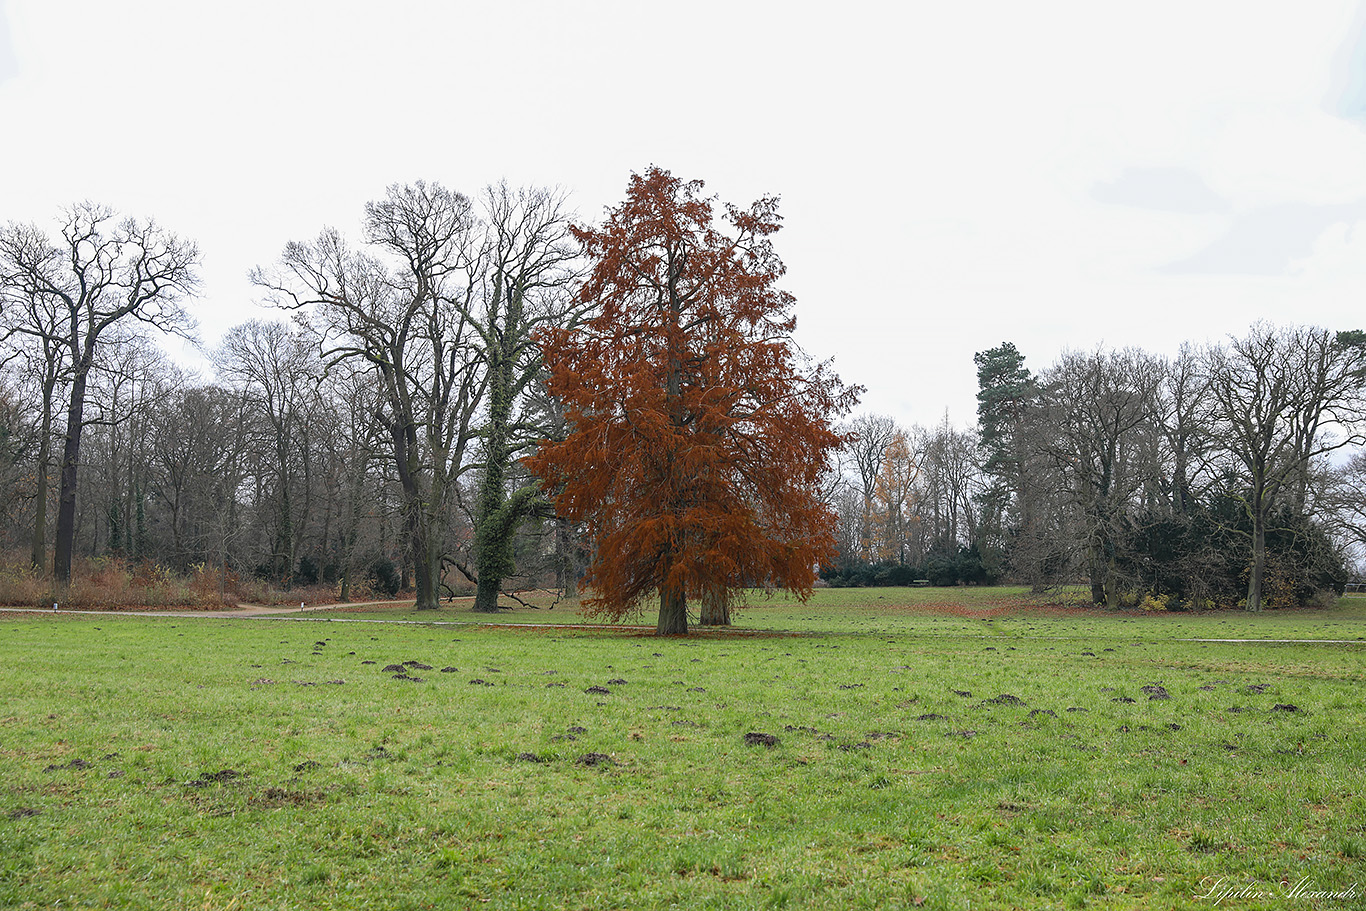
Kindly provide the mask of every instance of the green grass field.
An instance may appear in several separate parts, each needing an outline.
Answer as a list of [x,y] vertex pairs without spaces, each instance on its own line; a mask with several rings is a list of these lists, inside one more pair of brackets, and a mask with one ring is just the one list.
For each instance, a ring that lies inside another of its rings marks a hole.
[[[388,909],[429,908],[1356,908],[1366,906],[1366,690],[1366,599],[1345,599],[1333,610],[1263,614],[1112,614],[1028,603],[1023,591],[821,590],[810,604],[755,600],[732,630],[679,640],[575,625],[572,606],[507,613],[486,624],[463,608],[418,615],[402,607],[327,611],[296,620],[0,614],[0,908]],[[1192,641],[1233,638],[1346,640],[1310,643]],[[569,621],[568,628],[522,628],[513,624]]]

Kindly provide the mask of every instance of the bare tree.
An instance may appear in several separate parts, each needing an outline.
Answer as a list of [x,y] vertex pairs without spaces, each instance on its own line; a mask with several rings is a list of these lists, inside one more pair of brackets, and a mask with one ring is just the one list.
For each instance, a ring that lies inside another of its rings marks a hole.
[[336,366],[323,379],[333,414],[324,451],[331,453],[326,475],[332,510],[336,512],[335,552],[340,586],[338,598],[345,602],[352,597],[357,568],[357,555],[367,518],[377,518],[376,496],[377,479],[372,478],[372,468],[381,462],[384,439],[378,416],[381,410],[380,391],[373,379],[373,371],[363,362],[354,361]]
[[110,552],[140,558],[152,557],[152,538],[147,515],[150,471],[155,454],[151,433],[152,416],[170,390],[189,383],[189,377],[168,364],[164,354],[143,335],[116,330],[106,339],[90,377],[86,409],[87,441],[83,445],[83,462],[87,471],[77,520],[78,531],[90,527],[89,552],[99,552],[101,518],[105,524],[105,544]]
[[[154,223],[128,218],[116,222],[111,209],[85,202],[66,210],[60,243],[53,243],[37,228],[10,225],[0,237],[0,270],[9,296],[34,303],[33,308],[21,314],[17,330],[61,349],[68,390],[65,433],[61,460],[53,574],[63,584],[70,580],[75,531],[77,491],[88,382],[103,338],[112,328],[132,320],[165,332],[188,333],[193,325],[180,303],[195,290],[198,253],[196,246],[167,232]],[[28,316],[56,314],[52,323]]]
[[405,534],[415,570],[418,609],[438,609],[445,530],[461,473],[469,468],[465,453],[474,435],[474,420],[487,384],[480,341],[468,315],[475,291],[471,268],[479,253],[470,199],[438,184],[391,185],[384,199],[366,205],[364,227],[371,253],[354,252],[334,229],[325,230],[314,243],[289,243],[278,271],[253,273],[254,280],[278,306],[312,311],[320,330],[322,352],[329,365],[356,358],[373,366],[382,392],[382,420],[402,490]]
[[1164,490],[1166,511],[1173,515],[1188,515],[1208,486],[1214,441],[1211,426],[1210,376],[1201,353],[1184,344],[1177,357],[1165,363],[1157,393],[1157,426],[1163,438],[1163,455],[1158,457],[1163,464],[1153,466],[1153,473],[1165,476]]
[[234,498],[243,475],[243,455],[249,438],[242,428],[246,419],[247,397],[244,392],[211,385],[194,385],[186,378],[164,391],[150,420],[150,493],[167,512],[168,548],[163,550],[173,564],[182,570],[195,562],[218,562],[222,573],[226,563],[226,544],[232,535],[229,523]]
[[1334,333],[1318,328],[1277,328],[1259,323],[1243,338],[1232,339],[1226,348],[1213,350],[1210,357],[1210,388],[1216,411],[1218,440],[1228,455],[1228,468],[1237,474],[1241,488],[1230,492],[1238,496],[1251,523],[1251,561],[1246,605],[1249,612],[1262,610],[1262,591],[1267,562],[1266,537],[1268,522],[1277,506],[1286,506],[1300,514],[1304,509],[1312,464],[1319,457],[1366,440],[1361,431],[1366,417],[1366,336],[1358,332]]
[[314,491],[311,437],[316,416],[320,410],[319,390],[322,368],[313,334],[279,322],[253,320],[232,328],[225,336],[215,359],[219,376],[243,393],[268,430],[269,439],[264,442],[270,457],[265,463],[273,477],[273,526],[271,564],[275,577],[289,587],[298,564],[301,541],[310,519]]
[[17,515],[26,496],[25,478],[36,444],[36,427],[31,415],[27,413],[30,400],[25,397],[22,389],[8,376],[0,375],[0,520],[4,521],[6,527],[0,527],[1,534],[20,525],[21,521]]
[[67,375],[66,346],[61,344],[58,299],[51,295],[30,293],[19,264],[30,260],[50,243],[37,227],[30,225],[9,225],[0,235],[0,303],[5,339],[14,346],[6,359],[20,363],[19,377],[23,385],[33,385],[38,405],[38,425],[34,461],[33,524],[30,542],[32,567],[44,570],[47,563],[48,502],[50,493],[56,404]]
[[949,557],[960,547],[978,544],[978,500],[985,489],[986,478],[979,463],[975,433],[959,431],[951,425],[946,414],[944,418],[927,437],[923,455],[923,492],[919,499],[920,515],[925,525],[926,549]]
[[1366,554],[1366,451],[1358,451],[1341,467],[1323,472],[1321,490],[1317,499],[1320,509],[1317,513],[1344,548],[1354,554],[1360,572],[1362,559]]
[[1146,478],[1133,458],[1141,450],[1140,437],[1153,427],[1156,391],[1161,374],[1159,362],[1137,350],[1129,349],[1120,352],[1064,353],[1058,364],[1040,376],[1042,406],[1039,412],[1041,433],[1035,437],[1041,453],[1047,457],[1076,513],[1094,602],[1117,606],[1121,588],[1116,566],[1124,521],[1129,515]]
[[882,415],[858,415],[842,429],[851,439],[844,449],[854,469],[858,490],[862,497],[862,503],[858,528],[858,558],[866,563],[873,559],[874,517],[874,502],[878,480],[886,452],[899,430],[893,418]]

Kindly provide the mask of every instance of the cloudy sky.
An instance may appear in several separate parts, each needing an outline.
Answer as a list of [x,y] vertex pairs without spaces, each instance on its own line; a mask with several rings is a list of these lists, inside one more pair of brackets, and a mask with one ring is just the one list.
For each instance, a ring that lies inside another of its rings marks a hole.
[[1347,2],[858,2],[709,2],[240,0],[214,5],[171,0],[0,0],[0,221],[36,222],[54,230],[59,207],[85,198],[157,220],[203,249],[203,298],[195,304],[206,346],[231,325],[262,314],[245,273],[275,260],[287,240],[312,238],[326,224],[355,235],[363,205],[392,183],[431,179],[472,194],[495,180],[566,188],[585,221],[622,199],[629,174],[656,163],[737,204],[778,193],[787,225],[776,241],[798,302],[799,342],[868,390],[863,407],[911,423],[975,420],[973,353],[1010,340],[1040,369],[1066,348],[1133,345],[1161,353],[1243,332],[1253,320],[1366,328],[1366,10]]

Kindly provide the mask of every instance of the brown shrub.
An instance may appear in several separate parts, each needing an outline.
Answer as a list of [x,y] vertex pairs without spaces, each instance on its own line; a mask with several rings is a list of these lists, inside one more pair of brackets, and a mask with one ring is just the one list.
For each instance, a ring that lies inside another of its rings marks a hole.
[[26,556],[21,556],[17,551],[0,555],[0,605],[9,606],[51,606],[52,585],[31,567]]
[[223,578],[217,567],[196,563],[184,576],[165,566],[148,561],[130,562],[118,557],[85,558],[74,562],[71,584],[60,594],[52,580],[30,566],[26,555],[15,552],[0,553],[0,605],[45,608],[58,601],[63,608],[95,610],[130,610],[144,608],[216,609],[246,603],[280,606],[294,604],[323,605],[337,603],[336,585],[318,585],[281,591],[261,580],[241,577],[229,570]]

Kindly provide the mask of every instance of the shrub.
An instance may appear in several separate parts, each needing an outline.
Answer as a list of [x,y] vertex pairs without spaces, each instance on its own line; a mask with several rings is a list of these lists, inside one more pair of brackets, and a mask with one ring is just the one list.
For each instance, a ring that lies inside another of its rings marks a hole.
[[942,556],[934,556],[927,561],[925,567],[925,575],[932,586],[949,586],[956,585],[958,581],[958,571],[953,560]]
[[[1149,515],[1136,518],[1128,525],[1118,561],[1120,570],[1142,589],[1172,595],[1168,610],[1184,603],[1196,610],[1213,603],[1233,605],[1246,596],[1250,558],[1250,520],[1234,498],[1217,496],[1194,506],[1188,514],[1172,516]],[[1270,518],[1266,535],[1267,563],[1263,587],[1264,603],[1266,607],[1292,607],[1313,603],[1319,592],[1341,592],[1347,576],[1343,559],[1321,527],[1310,519],[1284,510]]]
[[51,585],[34,570],[25,557],[21,557],[18,553],[9,553],[0,558],[0,604],[7,606],[50,606]]
[[400,577],[394,562],[384,557],[378,557],[372,561],[367,570],[367,579],[373,591],[392,597],[396,596],[400,589],[401,583]]
[[1143,610],[1149,612],[1165,612],[1170,610],[1170,605],[1172,600],[1170,596],[1152,593],[1147,593],[1139,604],[1139,607]]
[[193,564],[183,576],[165,566],[146,561],[131,564],[120,557],[104,557],[74,561],[72,582],[58,595],[53,582],[31,568],[26,557],[13,553],[0,555],[0,605],[48,608],[54,601],[73,609],[132,610],[143,608],[214,609],[243,602],[271,605],[335,603],[335,587],[326,585],[297,588],[287,592],[275,590],[268,582],[253,578],[243,579],[230,570],[221,578],[219,568],[202,563]]
[[318,564],[311,556],[305,555],[300,559],[297,571],[294,578],[296,584],[304,586],[314,586],[320,581],[320,570]]

